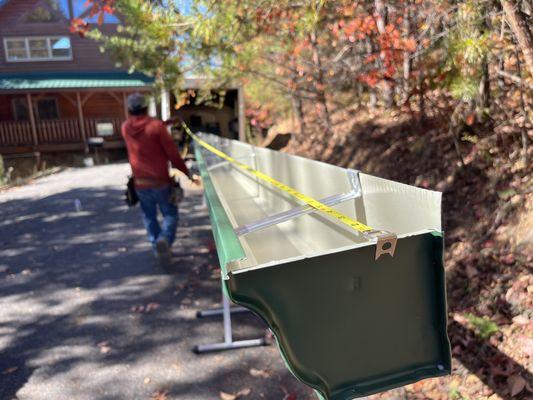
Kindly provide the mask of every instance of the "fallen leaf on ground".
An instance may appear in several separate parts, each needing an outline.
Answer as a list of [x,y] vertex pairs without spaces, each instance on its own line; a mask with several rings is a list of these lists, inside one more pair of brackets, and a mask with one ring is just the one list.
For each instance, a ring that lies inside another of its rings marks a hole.
[[148,303],[145,308],[145,312],[149,313],[149,312],[157,310],[160,306],[160,304],[155,302],[150,302],[152,303]]
[[251,393],[251,389],[249,388],[243,388],[236,394],[237,398],[247,396]]
[[143,383],[146,385],[150,383],[151,379],[149,377],[145,377]]
[[505,265],[512,265],[514,264],[516,260],[513,254],[509,254],[505,256],[502,256],[500,259],[500,261]]
[[529,318],[523,315],[521,315],[514,317],[512,320],[513,322],[518,324],[519,325],[527,325],[529,322]]
[[529,338],[525,336],[521,336],[518,340],[524,353],[530,357],[533,357],[533,338]]
[[235,395],[223,392],[220,392],[220,399],[223,400],[234,400],[238,397]]
[[150,400],[167,400],[168,398],[168,391],[157,391],[151,396]]
[[255,377],[259,377],[266,378],[270,377],[270,375],[268,371],[252,368],[249,372],[251,376]]
[[100,352],[103,354],[107,354],[111,349],[111,348],[108,341],[104,341],[97,344],[97,345],[100,349]]
[[468,321],[466,317],[460,314],[456,313],[453,316],[453,320],[457,322],[462,325],[465,325]]
[[7,375],[12,373],[16,371],[17,369],[18,371],[18,367],[14,366],[16,367],[12,367],[8,368],[2,372],[3,375]]
[[160,304],[156,302],[151,302],[146,305],[136,305],[131,307],[129,311],[136,313],[149,313],[156,310],[160,307]]
[[468,278],[471,279],[475,277],[478,273],[477,269],[474,267],[470,265],[467,265],[465,271]]
[[130,311],[136,313],[142,313],[144,310],[144,306],[142,305],[135,305],[130,308]]
[[525,388],[526,384],[526,382],[524,378],[523,378],[519,375],[513,375],[508,377],[507,381],[509,388],[511,396],[513,397],[517,395]]
[[239,398],[247,396],[251,393],[251,389],[249,388],[244,388],[234,394],[232,394],[220,391],[220,396],[221,400],[235,400]]

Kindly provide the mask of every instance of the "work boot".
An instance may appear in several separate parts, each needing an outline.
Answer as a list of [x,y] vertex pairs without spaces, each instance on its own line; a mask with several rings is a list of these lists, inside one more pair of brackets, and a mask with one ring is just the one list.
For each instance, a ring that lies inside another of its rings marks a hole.
[[161,264],[165,264],[165,265],[169,263],[171,259],[171,255],[170,246],[166,238],[159,238],[156,242],[156,255]]

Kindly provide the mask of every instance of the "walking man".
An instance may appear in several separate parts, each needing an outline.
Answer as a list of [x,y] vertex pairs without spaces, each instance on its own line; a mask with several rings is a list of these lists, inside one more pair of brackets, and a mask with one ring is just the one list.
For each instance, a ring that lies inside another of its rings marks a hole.
[[[148,116],[148,105],[145,96],[139,93],[134,93],[127,98],[127,106],[130,117],[122,124],[122,135],[126,143],[129,161],[131,166],[134,179],[135,190],[138,196],[142,213],[143,221],[155,254],[162,263],[169,263],[171,256],[170,248],[175,238],[178,221],[178,209],[172,198],[173,181],[169,174],[169,164],[178,169],[194,181],[193,177],[179,154],[178,150],[162,121]],[[156,216],[158,207],[163,216],[163,223],[161,227]]]

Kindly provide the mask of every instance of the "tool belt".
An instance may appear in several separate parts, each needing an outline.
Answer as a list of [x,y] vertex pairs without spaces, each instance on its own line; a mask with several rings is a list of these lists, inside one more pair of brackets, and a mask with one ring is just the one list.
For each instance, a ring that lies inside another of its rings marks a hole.
[[[152,179],[142,178],[134,178],[133,176],[129,176],[125,193],[125,201],[128,207],[134,207],[139,201],[139,199],[135,189],[135,185],[145,185],[154,186],[154,184],[159,184],[160,187],[165,187],[169,185],[168,182],[157,181]],[[169,202],[173,204],[177,205],[183,200],[184,196],[184,191],[179,182],[173,179],[170,189]]]

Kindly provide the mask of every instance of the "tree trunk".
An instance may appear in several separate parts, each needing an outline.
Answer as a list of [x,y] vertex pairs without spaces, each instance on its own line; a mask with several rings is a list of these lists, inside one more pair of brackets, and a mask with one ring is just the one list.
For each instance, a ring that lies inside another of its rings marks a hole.
[[520,10],[516,0],[501,0],[501,3],[510,26],[517,40],[519,46],[524,56],[526,66],[531,76],[533,76],[533,36],[527,22],[526,18]]
[[316,75],[316,85],[317,101],[320,107],[321,121],[328,139],[332,136],[334,136],[332,126],[330,114],[327,103],[327,98],[325,88],[325,82],[323,70],[317,42],[317,35],[314,30],[310,35],[310,42],[312,50],[312,60]]
[[449,134],[451,138],[458,158],[460,162],[461,166],[465,167],[465,164],[460,147],[459,138],[459,132],[463,124],[462,119],[463,118],[462,111],[462,104],[458,104],[455,108],[450,118],[448,134]]
[[419,112],[418,119],[417,123],[420,125],[424,122],[425,118],[425,100],[424,95],[425,87],[424,83],[425,77],[420,55],[416,57],[418,73],[418,108]]
[[[385,35],[388,16],[387,8],[383,0],[375,0],[374,3],[375,7],[376,19],[376,24],[378,31],[381,35]],[[387,107],[391,107],[394,103],[394,99],[392,87],[391,82],[383,80],[382,85],[383,89],[383,93],[384,103]],[[380,51],[381,69],[385,68],[383,62],[384,58]]]
[[[369,100],[369,107],[373,112],[376,108],[377,104],[377,98],[376,89],[373,87],[368,86]],[[375,51],[377,51],[374,45],[374,42],[367,38],[365,41],[366,51],[368,55],[374,54]],[[375,67],[378,68],[379,64],[375,61],[374,60]]]
[[488,113],[488,109],[490,104],[490,86],[489,73],[488,62],[486,58],[483,61],[482,70],[482,74],[479,85],[478,94],[478,98],[476,114],[477,116],[478,122],[483,123],[486,119]]
[[291,100],[294,113],[296,117],[299,129],[299,136],[300,136],[299,140],[300,142],[304,140],[307,129],[305,123],[303,109],[303,105],[301,97],[294,91],[291,96]]
[[[498,60],[498,70],[503,72],[505,68],[504,57],[505,52],[502,48],[499,53]],[[502,42],[505,34],[505,28],[506,24],[505,22],[505,18],[501,19],[500,37],[499,38]],[[498,86],[501,91],[503,91],[505,87],[505,82],[503,76],[502,76],[498,74]]]
[[[528,150],[529,140],[528,133],[526,127],[528,120],[528,112],[527,114],[524,98],[524,86],[522,83],[520,86],[520,103],[521,111],[525,119],[522,121],[521,128],[522,156],[524,164],[527,168],[528,164]],[[519,76],[521,76],[521,65],[520,60],[517,53],[516,55],[518,71]]]
[[[403,103],[409,98],[410,88],[411,87],[410,82],[412,66],[411,52],[405,50],[403,53]],[[412,14],[410,10],[410,3],[408,2],[405,6],[403,25],[404,33],[407,39],[411,34],[411,20]]]

